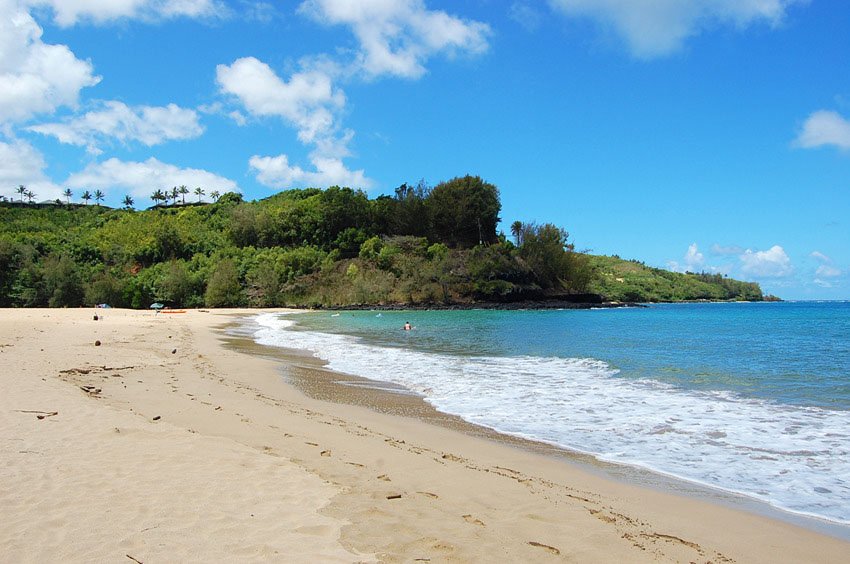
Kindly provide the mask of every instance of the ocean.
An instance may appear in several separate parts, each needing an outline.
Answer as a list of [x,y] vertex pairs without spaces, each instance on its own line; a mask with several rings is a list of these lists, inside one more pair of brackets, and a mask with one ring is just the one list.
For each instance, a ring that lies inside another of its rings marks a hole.
[[[664,304],[622,309],[499,311],[316,312],[297,314],[263,314],[255,318],[255,340],[264,345],[311,350],[334,370],[407,387],[439,410],[505,433],[593,455],[604,461],[635,466],[760,500],[780,509],[846,525],[850,523],[850,302],[790,302],[782,303],[730,303]],[[411,332],[401,330],[407,320],[415,327]]]

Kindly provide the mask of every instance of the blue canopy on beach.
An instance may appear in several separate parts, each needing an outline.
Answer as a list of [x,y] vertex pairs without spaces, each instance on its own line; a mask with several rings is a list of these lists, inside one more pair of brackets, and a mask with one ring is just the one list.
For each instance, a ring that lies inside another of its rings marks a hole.
[[157,302],[150,305],[150,309],[158,309],[156,310],[162,309],[165,307],[164,304]]

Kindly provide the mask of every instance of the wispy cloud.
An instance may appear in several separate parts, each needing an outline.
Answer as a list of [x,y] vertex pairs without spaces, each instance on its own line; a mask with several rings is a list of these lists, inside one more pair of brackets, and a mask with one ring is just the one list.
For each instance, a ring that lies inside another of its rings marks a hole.
[[508,10],[508,16],[519,24],[528,31],[534,31],[539,28],[543,20],[543,16],[539,10],[526,1],[514,1]]
[[850,150],[850,122],[835,111],[821,110],[811,113],[804,123],[795,142],[796,146],[804,148],[816,148],[826,146],[833,146],[843,150]]
[[422,0],[362,0],[355,2],[348,0],[306,0],[298,7],[301,13],[323,24],[349,26],[359,43],[355,66],[368,77],[391,75],[409,78],[418,78],[426,72],[425,61],[436,54],[454,55],[458,53],[477,54],[485,52],[489,46],[490,27],[484,23],[460,18],[439,10],[429,10]]
[[814,259],[823,264],[832,264],[832,259],[828,256],[816,250],[816,251],[811,252],[809,256]]
[[714,243],[711,247],[711,252],[713,255],[724,256],[735,255],[739,255],[744,252],[744,248],[734,245],[725,246]]
[[72,26],[82,21],[100,24],[122,19],[140,19],[150,21],[170,19],[178,17],[203,18],[212,18],[221,17],[229,12],[225,3],[218,0],[23,0],[27,5],[51,9],[54,15],[54,21],[59,25],[65,27]]
[[832,258],[819,251],[813,251],[809,256],[817,261],[819,265],[815,271],[816,283],[817,279],[830,278],[836,278],[841,277],[844,273],[841,269],[835,266]]
[[789,6],[802,0],[656,0],[640,2],[633,0],[548,0],[553,8],[569,17],[580,17],[595,21],[604,29],[610,29],[623,40],[632,54],[637,58],[648,59],[669,55],[681,49],[687,39],[719,25],[726,25],[741,29],[759,23],[775,26],[781,23]]
[[246,0],[241,0],[242,15],[244,19],[261,23],[268,23],[277,18],[281,17],[279,10],[275,5],[269,2]]

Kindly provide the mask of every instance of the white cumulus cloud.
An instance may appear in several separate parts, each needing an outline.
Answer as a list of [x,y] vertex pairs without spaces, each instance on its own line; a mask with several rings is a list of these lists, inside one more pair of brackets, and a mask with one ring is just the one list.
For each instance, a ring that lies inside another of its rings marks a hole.
[[81,89],[97,84],[101,78],[94,75],[93,67],[90,62],[78,59],[66,45],[45,44],[42,40],[42,30],[29,13],[17,0],[0,0],[0,122],[22,121],[41,113],[51,113],[61,106],[76,107]]
[[[335,86],[330,72],[318,65],[294,73],[285,81],[266,64],[253,57],[237,59],[232,65],[218,65],[217,70],[217,81],[221,91],[236,98],[251,115],[261,117],[279,117],[297,130],[299,141],[314,148],[309,159],[315,170],[308,170],[289,163],[288,155],[268,156],[254,155],[249,161],[250,168],[256,173],[258,181],[267,186],[277,188],[300,186],[322,187],[336,185],[365,188],[373,185],[362,170],[350,171],[341,160],[349,154],[348,146],[353,136],[353,131],[340,131],[338,115],[346,103],[344,92]],[[230,112],[238,123],[244,123],[244,116],[238,112]]]
[[668,268],[676,272],[696,272],[705,269],[705,256],[699,251],[697,243],[692,243],[688,248],[683,258],[683,264],[676,261],[667,261]]
[[148,146],[156,145],[171,140],[182,140],[195,138],[204,133],[197,112],[190,109],[181,108],[174,104],[161,107],[144,106],[130,107],[118,100],[103,103],[103,109],[89,112],[60,122],[43,124],[30,127],[29,130],[56,137],[62,143],[88,147],[89,151],[96,154],[100,152],[99,145],[111,138],[124,143],[136,141]]
[[23,185],[36,194],[36,201],[51,200],[61,197],[61,189],[45,175],[46,164],[42,154],[26,142],[19,140],[15,140],[9,143],[0,142],[0,194],[13,199],[21,197],[14,192],[19,185]]
[[423,0],[305,0],[298,10],[322,24],[349,26],[359,42],[357,67],[370,78],[386,74],[410,78],[417,78],[425,73],[424,61],[435,54],[444,53],[451,55],[458,53],[480,54],[489,48],[488,39],[492,31],[487,24],[460,18],[439,10],[428,10]]
[[267,186],[280,189],[295,187],[325,187],[334,185],[366,189],[372,186],[372,182],[365,175],[363,170],[352,171],[347,169],[340,158],[311,156],[311,161],[316,170],[305,170],[298,166],[290,165],[287,155],[282,154],[277,156],[252,156],[249,162],[251,168],[256,172],[258,181]]
[[182,185],[203,187],[207,192],[216,190],[222,193],[239,190],[237,184],[229,179],[201,169],[183,168],[151,158],[143,162],[123,161],[116,158],[112,158],[105,161],[88,165],[84,170],[69,177],[65,184],[71,187],[86,189],[118,190],[129,193],[137,197],[147,197],[156,190]]
[[667,55],[680,49],[687,39],[717,25],[731,25],[738,28],[744,28],[755,23],[765,23],[774,27],[782,21],[788,6],[802,0],[570,0],[549,0],[553,8],[570,17],[582,17],[590,19],[620,36],[635,57],[647,59]]
[[693,271],[703,266],[705,262],[704,255],[699,251],[696,243],[692,243],[689,247],[684,257],[685,263],[689,270]]
[[783,248],[779,245],[775,245],[766,251],[755,251],[748,249],[739,256],[741,263],[741,271],[746,274],[755,277],[776,278],[780,278],[788,276],[793,273],[794,269],[790,259]]
[[795,143],[798,147],[807,148],[814,148],[831,145],[843,150],[850,150],[850,121],[833,111],[821,110],[811,113],[804,123]]
[[31,6],[50,9],[53,13],[55,22],[62,27],[71,26],[81,21],[90,21],[99,24],[125,18],[152,20],[169,19],[177,17],[204,18],[221,16],[227,13],[226,4],[217,0],[22,0]]
[[306,144],[335,133],[335,113],[345,106],[345,97],[342,91],[334,87],[332,78],[325,72],[309,69],[295,73],[286,81],[282,79],[265,63],[253,57],[237,59],[230,65],[217,65],[216,80],[221,91],[238,99],[248,112],[256,116],[274,116],[281,117],[298,130],[299,139]]

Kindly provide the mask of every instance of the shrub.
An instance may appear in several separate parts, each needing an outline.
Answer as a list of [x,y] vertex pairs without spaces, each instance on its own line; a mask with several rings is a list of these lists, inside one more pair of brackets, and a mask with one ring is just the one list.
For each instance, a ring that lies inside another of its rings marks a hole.
[[214,268],[208,282],[205,294],[205,302],[207,306],[212,307],[238,306],[243,304],[243,295],[236,266],[232,259],[223,259]]

